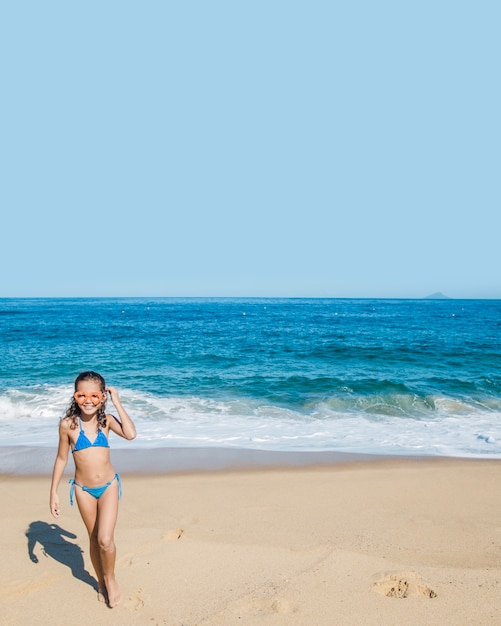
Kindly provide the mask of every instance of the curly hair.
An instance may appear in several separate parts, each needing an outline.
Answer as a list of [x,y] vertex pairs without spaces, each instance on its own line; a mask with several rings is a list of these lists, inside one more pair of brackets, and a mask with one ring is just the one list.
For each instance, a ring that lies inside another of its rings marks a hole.
[[[93,371],[86,371],[79,374],[75,380],[74,386],[74,390],[77,391],[79,383],[85,381],[92,381],[98,383],[103,394],[104,398],[98,409],[97,416],[98,426],[103,429],[107,424],[105,408],[106,402],[106,386],[105,379],[99,374]],[[73,396],[72,395],[71,403],[64,416],[72,419],[71,429],[78,428],[78,419],[81,415],[81,409]]]

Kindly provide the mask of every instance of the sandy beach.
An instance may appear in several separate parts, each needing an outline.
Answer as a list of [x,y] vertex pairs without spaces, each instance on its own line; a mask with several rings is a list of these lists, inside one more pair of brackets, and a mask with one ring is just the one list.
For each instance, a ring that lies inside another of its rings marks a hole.
[[240,469],[153,474],[122,472],[124,494],[117,529],[117,576],[123,592],[122,603],[112,611],[97,601],[85,530],[76,507],[70,508],[66,481],[61,484],[62,515],[56,525],[48,510],[49,476],[0,476],[2,514],[0,620],[3,625],[48,624],[161,624],[177,626],[292,625],[486,625],[501,622],[501,461],[438,459],[385,459],[337,464],[330,465]]

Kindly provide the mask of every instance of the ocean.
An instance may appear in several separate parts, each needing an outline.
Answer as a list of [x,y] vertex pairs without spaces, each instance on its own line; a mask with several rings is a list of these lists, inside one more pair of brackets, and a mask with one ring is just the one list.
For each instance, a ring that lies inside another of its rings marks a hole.
[[101,373],[109,385],[115,386],[137,427],[138,437],[130,443],[112,435],[114,448],[221,448],[288,452],[327,451],[374,455],[435,456],[501,458],[501,300],[284,299],[108,298],[102,299],[0,299],[0,445],[56,449],[58,423],[70,402],[74,380],[80,371],[92,369]]

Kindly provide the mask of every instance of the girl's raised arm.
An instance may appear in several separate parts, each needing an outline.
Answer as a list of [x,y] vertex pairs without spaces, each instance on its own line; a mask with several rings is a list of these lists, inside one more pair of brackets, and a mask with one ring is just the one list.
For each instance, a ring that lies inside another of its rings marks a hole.
[[110,420],[109,426],[111,430],[120,436],[128,440],[133,440],[136,436],[136,427],[121,403],[118,392],[114,387],[107,387],[106,391],[110,394],[110,397],[118,413],[120,423],[115,420]]

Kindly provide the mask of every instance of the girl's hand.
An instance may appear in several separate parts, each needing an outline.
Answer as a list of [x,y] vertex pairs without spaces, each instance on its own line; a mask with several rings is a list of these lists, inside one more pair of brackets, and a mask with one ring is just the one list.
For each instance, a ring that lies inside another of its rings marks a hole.
[[116,403],[120,403],[119,395],[117,390],[113,387],[107,387],[106,390],[109,394],[111,400],[116,407]]
[[50,503],[50,510],[52,515],[57,519],[58,519],[60,512],[59,497],[58,499],[57,493],[55,496],[51,496]]

